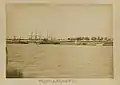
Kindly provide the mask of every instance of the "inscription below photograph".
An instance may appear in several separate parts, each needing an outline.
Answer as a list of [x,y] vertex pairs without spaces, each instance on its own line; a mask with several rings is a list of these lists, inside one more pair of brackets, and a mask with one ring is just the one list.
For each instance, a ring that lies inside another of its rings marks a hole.
[[7,4],[6,7],[6,78],[77,78],[81,79],[92,78],[114,78],[113,57],[113,40],[114,42],[113,35],[113,13],[112,5],[98,5],[92,4],[94,5],[68,4],[46,4],[48,3],[30,4],[22,3],[20,4]]

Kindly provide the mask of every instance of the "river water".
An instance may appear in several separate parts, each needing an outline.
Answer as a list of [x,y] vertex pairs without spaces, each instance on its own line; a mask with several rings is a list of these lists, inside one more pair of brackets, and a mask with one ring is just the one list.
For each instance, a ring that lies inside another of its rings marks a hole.
[[8,54],[9,64],[16,68],[18,68],[22,70],[25,78],[30,77],[34,78],[41,77],[60,77],[79,78],[112,78],[113,76],[113,50],[112,46],[89,46],[71,45],[46,45],[48,44],[43,45],[29,44],[8,44],[7,46],[8,50]]

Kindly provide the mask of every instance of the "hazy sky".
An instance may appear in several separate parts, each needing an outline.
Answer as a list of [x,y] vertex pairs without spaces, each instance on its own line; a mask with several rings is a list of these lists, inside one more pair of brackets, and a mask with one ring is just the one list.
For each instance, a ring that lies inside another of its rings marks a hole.
[[84,36],[105,36],[112,37],[112,29],[113,31],[112,22],[112,6],[110,5],[91,5],[87,6],[81,5],[48,5],[42,4],[44,5],[38,4],[18,4],[14,5],[8,5],[6,15],[7,13],[7,36],[11,37],[14,36],[19,36],[28,37],[28,34],[29,36],[31,32],[38,32],[36,33],[43,35],[41,36],[46,36],[48,31],[48,34],[55,37],[59,37]]

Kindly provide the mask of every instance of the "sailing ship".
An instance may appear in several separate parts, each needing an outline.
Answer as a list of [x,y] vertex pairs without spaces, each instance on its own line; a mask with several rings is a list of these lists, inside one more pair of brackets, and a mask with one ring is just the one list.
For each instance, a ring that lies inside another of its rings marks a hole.
[[31,43],[42,44],[60,44],[60,41],[55,38],[51,37],[53,36],[48,36],[48,32],[47,34],[47,37],[45,38],[41,38],[41,36],[37,34],[37,31],[34,36],[33,33],[33,31],[30,36],[31,36],[30,39]]

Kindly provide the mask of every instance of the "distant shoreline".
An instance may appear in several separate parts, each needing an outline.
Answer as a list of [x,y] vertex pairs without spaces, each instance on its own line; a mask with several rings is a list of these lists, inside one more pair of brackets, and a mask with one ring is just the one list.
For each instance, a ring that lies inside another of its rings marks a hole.
[[[97,44],[99,45],[96,44],[92,45],[87,44],[89,45],[85,44],[87,45],[83,45],[71,44],[40,44],[32,43],[31,44],[38,45],[72,45],[76,46],[74,45],[79,46],[114,46],[112,44],[108,45],[110,44],[102,45]],[[7,43],[7,45],[31,45],[29,44],[31,43],[28,44],[15,43],[10,44],[12,43]]]
[[44,39],[32,39],[34,40],[26,39],[27,40],[21,39],[8,39],[6,40],[6,44],[28,44],[32,43],[39,44],[53,44],[58,45],[56,44],[67,45],[81,45],[96,46],[98,45],[103,46],[113,46],[113,40],[68,40],[70,39],[65,40],[51,39],[46,38]]

